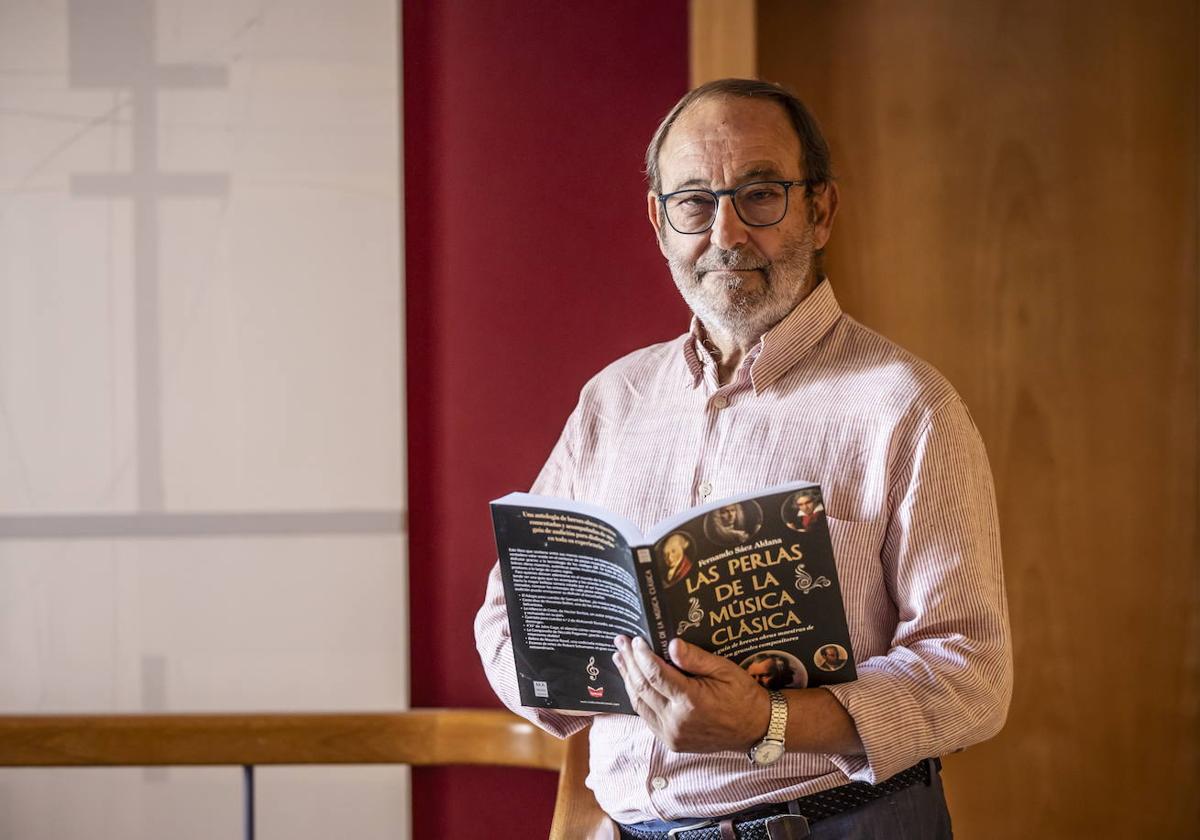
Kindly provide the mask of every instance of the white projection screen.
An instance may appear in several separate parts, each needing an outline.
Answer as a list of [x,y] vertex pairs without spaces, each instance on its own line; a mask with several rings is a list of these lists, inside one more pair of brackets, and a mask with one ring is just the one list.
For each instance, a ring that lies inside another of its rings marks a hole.
[[[0,0],[0,712],[351,711],[405,709],[408,699],[399,27],[395,0]],[[241,837],[242,771],[232,768],[0,769],[0,840]],[[404,767],[259,768],[256,792],[259,838],[408,837],[408,777]]]

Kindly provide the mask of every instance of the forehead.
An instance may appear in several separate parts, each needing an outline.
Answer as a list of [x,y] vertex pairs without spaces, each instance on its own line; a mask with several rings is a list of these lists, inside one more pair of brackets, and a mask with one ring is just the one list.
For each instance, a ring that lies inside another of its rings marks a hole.
[[678,118],[668,134],[660,152],[659,162],[664,191],[694,185],[724,188],[751,177],[787,179],[801,177],[801,150],[799,139],[783,106],[773,101],[731,97],[709,97],[691,105]]

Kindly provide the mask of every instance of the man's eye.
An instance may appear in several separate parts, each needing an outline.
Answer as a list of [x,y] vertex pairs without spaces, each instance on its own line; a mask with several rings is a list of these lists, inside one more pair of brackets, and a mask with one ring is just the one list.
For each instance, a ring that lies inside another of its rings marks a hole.
[[747,199],[754,202],[768,202],[776,199],[780,196],[777,191],[768,189],[754,190],[747,197]]

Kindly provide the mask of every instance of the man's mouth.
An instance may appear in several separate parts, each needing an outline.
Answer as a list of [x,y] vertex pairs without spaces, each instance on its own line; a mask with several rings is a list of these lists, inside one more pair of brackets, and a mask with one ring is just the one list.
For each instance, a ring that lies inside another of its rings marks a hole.
[[714,267],[700,268],[697,272],[701,275],[712,273],[747,273],[765,270],[765,266],[756,266],[754,267]]
[[768,275],[765,268],[729,268],[722,267],[706,269],[698,272],[696,279],[697,284],[714,283],[731,291],[768,283]]

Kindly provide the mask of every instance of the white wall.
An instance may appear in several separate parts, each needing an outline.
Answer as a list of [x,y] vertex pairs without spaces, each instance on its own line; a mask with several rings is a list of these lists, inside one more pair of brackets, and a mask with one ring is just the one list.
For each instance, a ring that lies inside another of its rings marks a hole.
[[[0,711],[356,710],[402,708],[407,704],[398,23],[392,0],[0,0]],[[0,839],[240,837],[240,770],[218,769],[0,770]],[[407,777],[403,768],[260,769],[259,838],[407,837]]]

